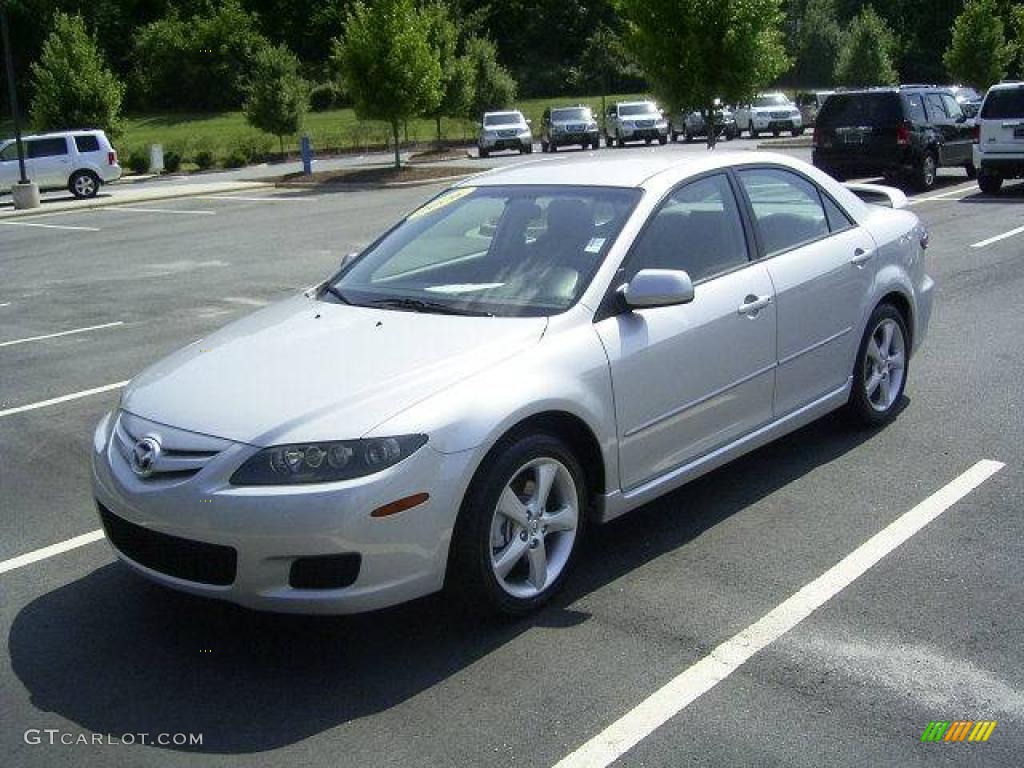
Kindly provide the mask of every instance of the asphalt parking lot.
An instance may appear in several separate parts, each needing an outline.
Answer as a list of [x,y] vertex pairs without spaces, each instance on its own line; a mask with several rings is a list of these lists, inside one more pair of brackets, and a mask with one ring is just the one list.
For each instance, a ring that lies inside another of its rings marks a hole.
[[[17,766],[332,765],[355,766],[735,766],[1020,765],[1024,747],[1024,476],[1024,312],[1024,183],[1008,184],[1000,197],[986,197],[960,174],[949,172],[935,191],[912,198],[913,209],[930,228],[929,270],[939,286],[929,337],[911,364],[905,407],[895,423],[880,432],[853,432],[837,417],[827,418],[600,529],[594,529],[569,588],[539,614],[517,622],[481,623],[452,611],[439,596],[375,614],[330,619],[264,615],[169,592],[129,574],[95,533],[99,527],[88,487],[92,427],[117,403],[119,386],[149,363],[239,316],[321,280],[341,259],[440,188],[288,193],[265,190],[37,216],[0,223],[0,591],[3,764]],[[921,743],[922,730],[933,720],[998,721],[986,743]],[[698,153],[700,146],[625,150]],[[202,743],[172,743],[175,734],[201,734]],[[895,520],[918,523],[896,540]],[[846,565],[824,585],[818,578],[841,562]]]

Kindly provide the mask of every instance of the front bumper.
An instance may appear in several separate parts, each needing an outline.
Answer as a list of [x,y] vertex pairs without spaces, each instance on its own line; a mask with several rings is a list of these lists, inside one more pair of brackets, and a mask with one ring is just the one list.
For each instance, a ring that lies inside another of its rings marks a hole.
[[[108,416],[97,429],[92,454],[92,489],[109,539],[123,543],[114,550],[123,561],[147,578],[180,591],[230,601],[253,609],[302,613],[350,613],[386,607],[439,590],[443,585],[450,537],[467,480],[471,453],[441,454],[427,444],[404,461],[380,473],[350,481],[309,485],[242,487],[229,485],[226,478],[257,449],[236,443],[219,454],[196,474],[184,479],[136,477],[111,439],[112,417]],[[357,555],[358,575],[345,587],[313,589],[294,587],[293,564],[313,557]],[[370,511],[396,500],[419,493],[429,493],[428,501],[389,517],[371,518]],[[180,557],[191,549],[201,563],[191,570],[167,566],[168,548],[176,550],[169,556]],[[127,546],[124,537],[139,533],[136,527],[152,533],[141,546]]]
[[621,127],[620,134],[623,140],[627,141],[650,140],[659,140],[668,136],[668,125],[650,127],[638,128]]
[[532,146],[532,136],[528,135],[524,136],[504,137],[482,137],[478,142],[478,146],[489,151],[517,150],[524,149]]
[[550,134],[549,143],[556,146],[585,145],[595,144],[599,142],[599,130],[595,130],[584,132],[574,132],[554,133]]
[[798,117],[784,118],[772,118],[757,116],[752,117],[753,126],[760,131],[787,131],[800,130],[803,126],[802,118]]

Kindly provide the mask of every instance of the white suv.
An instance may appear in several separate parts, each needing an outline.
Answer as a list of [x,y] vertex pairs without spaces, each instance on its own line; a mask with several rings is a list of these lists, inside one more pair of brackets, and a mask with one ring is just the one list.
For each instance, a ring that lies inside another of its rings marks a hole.
[[[117,155],[104,132],[99,130],[82,130],[25,136],[22,140],[25,157],[25,170],[29,179],[36,182],[41,189],[55,189],[66,188],[78,198],[94,198],[102,184],[112,182],[120,178],[122,171],[118,163]],[[12,139],[0,141],[0,193],[7,192],[20,180],[20,173],[16,142]]]
[[533,152],[533,140],[530,125],[531,121],[526,119],[520,111],[503,111],[499,112],[488,112],[483,115],[479,128],[478,141],[479,156],[486,159],[492,151],[515,150],[521,154]]
[[978,185],[984,193],[994,194],[998,192],[1004,179],[1024,177],[1024,81],[1013,81],[993,85],[985,97],[975,122],[973,154],[973,163],[978,172]]
[[747,131],[751,138],[758,138],[761,133],[770,132],[777,138],[783,130],[796,137],[804,133],[804,127],[801,112],[783,93],[761,93],[749,104],[744,105],[735,110],[735,118],[740,132]]

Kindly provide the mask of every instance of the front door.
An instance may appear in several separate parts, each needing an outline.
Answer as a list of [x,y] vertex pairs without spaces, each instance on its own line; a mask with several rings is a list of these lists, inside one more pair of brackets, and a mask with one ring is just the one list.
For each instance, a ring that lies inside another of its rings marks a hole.
[[689,304],[620,312],[597,322],[595,326],[609,357],[615,397],[622,489],[630,489],[687,463],[763,425],[771,420],[774,383],[776,319],[771,281],[763,264],[750,261],[735,196],[726,174],[716,174],[685,184],[670,195],[661,205],[630,250],[619,279],[625,283],[642,268],[687,270],[695,284],[695,298]]

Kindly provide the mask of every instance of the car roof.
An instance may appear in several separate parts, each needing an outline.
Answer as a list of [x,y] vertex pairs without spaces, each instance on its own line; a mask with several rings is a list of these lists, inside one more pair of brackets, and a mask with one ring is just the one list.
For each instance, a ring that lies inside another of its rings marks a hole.
[[551,185],[643,188],[656,177],[666,174],[680,180],[695,174],[739,164],[768,163],[793,166],[797,163],[788,156],[775,153],[762,152],[717,150],[716,152],[681,158],[677,155],[654,153],[640,156],[620,157],[601,156],[579,160],[574,158],[529,161],[494,169],[464,180],[456,186]]
[[[69,136],[90,135],[99,135],[105,133],[99,129],[73,129],[75,130],[56,131],[43,133],[27,134],[22,135],[22,141],[51,138],[61,138]],[[13,136],[0,140],[0,144],[4,144],[15,140]]]
[[1018,81],[1006,81],[991,85],[989,90],[1007,90],[1024,88],[1024,81]]
[[501,110],[497,111],[489,111],[484,113],[484,117],[492,116],[511,115],[517,115],[522,116],[522,112],[519,110]]

